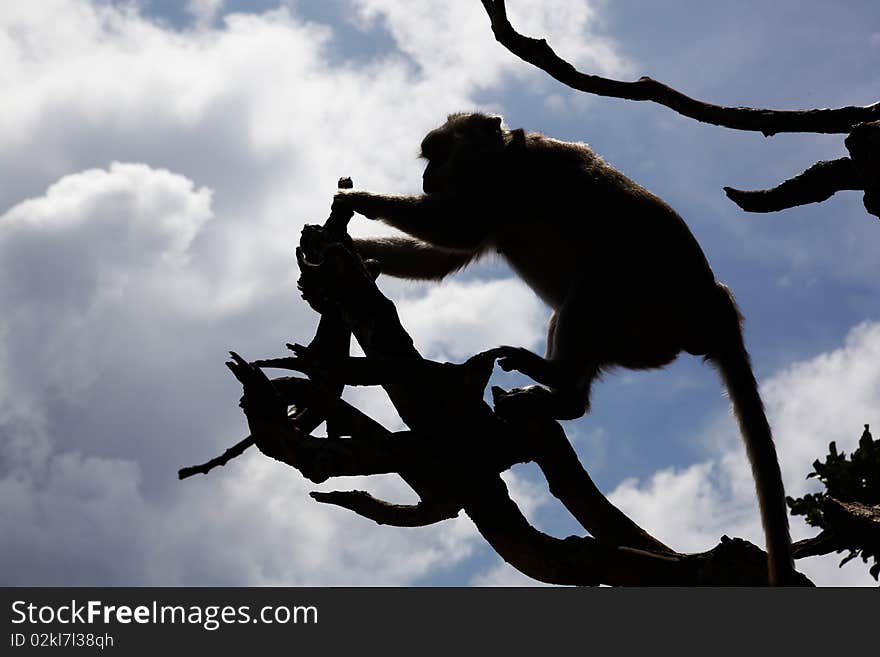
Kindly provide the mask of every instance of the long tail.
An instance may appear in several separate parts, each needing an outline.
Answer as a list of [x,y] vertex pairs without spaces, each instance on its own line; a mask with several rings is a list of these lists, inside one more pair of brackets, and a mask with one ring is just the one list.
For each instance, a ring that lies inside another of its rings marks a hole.
[[732,296],[726,287],[719,285],[719,291],[723,292],[722,311],[719,333],[723,338],[718,349],[707,355],[707,359],[716,363],[728,391],[745,445],[755,481],[768,555],[769,579],[771,585],[784,585],[791,581],[794,568],[783,482],[771,431],[758,390],[758,385],[753,373],[749,356],[743,341],[741,329],[742,318]]

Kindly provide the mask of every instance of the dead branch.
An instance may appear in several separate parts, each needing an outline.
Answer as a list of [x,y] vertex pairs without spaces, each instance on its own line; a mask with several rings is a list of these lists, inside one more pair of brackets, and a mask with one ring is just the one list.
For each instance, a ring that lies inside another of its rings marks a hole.
[[[395,307],[376,287],[375,278],[338,232],[307,225],[297,254],[302,273],[299,284],[304,298],[323,315],[337,316],[358,340],[367,358],[354,358],[295,345],[293,357],[249,363],[235,354],[228,365],[243,386],[242,405],[255,443],[267,455],[300,470],[310,481],[322,481],[335,476],[397,472],[420,497],[415,505],[400,505],[377,499],[362,491],[313,493],[314,500],[348,509],[381,525],[422,526],[454,517],[463,509],[489,543],[505,560],[536,580],[560,584],[669,585],[741,585],[766,583],[766,555],[758,548],[743,541],[726,540],[706,553],[687,555],[673,551],[620,512],[598,491],[556,422],[533,419],[509,420],[498,416],[482,399],[494,362],[492,351],[476,355],[461,365],[435,363],[421,358],[398,318]],[[534,460],[543,471],[553,492],[593,536],[556,539],[533,528],[509,496],[500,475],[514,464]],[[382,385],[411,431],[391,433],[338,398],[336,391],[346,384]],[[321,409],[320,415],[343,429],[336,439],[314,437],[303,432],[296,416],[287,416],[287,406]],[[281,366],[305,374],[309,379],[284,377],[270,381],[258,366]]]
[[[243,407],[256,442],[267,454],[299,469],[312,481],[323,481],[332,476],[361,475],[399,471],[424,499],[412,506],[390,504],[359,491],[311,494],[314,499],[346,508],[378,523],[400,526],[421,526],[454,517],[462,507],[484,537],[503,558],[529,576],[548,583],[586,585],[602,583],[620,585],[758,585],[766,583],[766,557],[760,549],[744,541],[725,540],[710,552],[692,555],[678,554],[664,547],[655,551],[634,548],[595,538],[583,537],[553,538],[530,526],[511,498],[497,472],[507,468],[513,458],[497,458],[496,449],[489,455],[478,445],[474,447],[473,461],[464,461],[458,450],[460,441],[449,441],[455,448],[449,451],[436,435],[389,434],[388,440],[333,440],[300,436],[293,421],[282,427],[277,411],[277,392],[262,371],[234,355],[231,368],[244,387]],[[548,453],[537,458],[550,472],[566,470],[565,466],[548,465]],[[648,544],[663,546],[637,526]],[[591,521],[601,534],[605,529],[601,521]],[[265,394],[270,401],[258,401]],[[467,435],[468,441],[480,437]]]
[[674,553],[673,550],[646,532],[612,504],[597,488],[588,473],[583,467],[558,422],[536,421],[527,424],[524,429],[529,432],[528,439],[532,458],[539,467],[547,480],[550,492],[559,499],[576,520],[595,537],[612,544],[623,545],[659,553]]
[[334,505],[348,509],[379,524],[401,527],[419,527],[426,526],[457,517],[461,507],[454,504],[433,503],[422,501],[414,505],[398,505],[379,500],[365,491],[333,491],[331,492],[313,492],[309,495],[318,502]]
[[875,121],[868,123],[864,123],[854,126],[844,143],[861,178],[865,192],[863,202],[867,212],[880,218],[880,121]]
[[724,186],[726,195],[744,210],[750,212],[773,212],[801,205],[825,201],[838,191],[847,190],[863,190],[864,185],[850,158],[842,158],[832,161],[821,161],[813,165],[802,173],[770,189],[747,191]]
[[651,101],[670,108],[682,115],[706,123],[741,130],[758,131],[768,136],[784,132],[847,133],[858,123],[880,119],[880,102],[865,106],[851,106],[832,109],[778,110],[747,107],[729,107],[712,104],[692,98],[654,79],[642,77],[635,81],[626,82],[580,72],[571,64],[557,55],[544,39],[526,37],[515,30],[508,19],[504,0],[481,0],[489,18],[495,39],[517,57],[541,69],[562,83],[576,90],[603,96],[639,101]]
[[[315,354],[340,357],[349,355],[351,332],[336,310],[330,309],[322,315],[315,335],[309,346]],[[231,460],[241,455],[256,442],[250,435],[225,451],[221,455],[201,464],[182,468],[178,472],[178,479],[182,480],[197,474],[206,474],[216,467],[224,466]],[[296,422],[299,431],[307,435],[327,419],[326,409],[314,404],[298,404],[291,400],[294,410],[289,414]],[[349,210],[333,208],[326,222],[327,229],[340,239],[350,241],[346,232],[346,226],[354,214]],[[313,372],[313,380],[325,385],[325,398],[330,397],[338,398],[342,393],[344,386],[335,381],[329,382],[318,372]],[[338,431],[336,424],[339,419],[328,420],[327,431],[330,436],[336,435]],[[338,189],[350,189],[353,185],[351,178],[339,178]]]
[[856,125],[844,141],[851,157],[818,162],[800,174],[771,189],[748,191],[740,190],[730,187],[723,187],[727,196],[743,209],[749,212],[772,212],[805,204],[825,201],[838,191],[847,190],[865,191],[863,200],[866,211],[880,218],[880,121]]
[[795,543],[793,547],[796,558],[822,555],[838,552],[858,546],[875,553],[880,551],[880,506],[870,506],[855,502],[846,502],[827,496],[823,504],[823,514],[826,526],[818,536]]
[[[478,493],[465,509],[482,535],[505,561],[532,578],[549,583],[587,586],[601,584],[620,586],[747,586],[767,585],[766,554],[756,546],[741,539],[722,538],[718,546],[701,554],[682,554],[671,552],[654,552],[617,545],[589,537],[569,537],[562,539],[549,536],[532,527],[508,495],[501,478],[485,479]],[[808,585],[810,581],[800,575],[802,584]]]
[[178,470],[178,479],[182,480],[198,474],[207,474],[215,468],[224,466],[231,460],[238,457],[254,444],[253,438],[249,435],[231,447],[227,449],[219,456],[211,459],[204,463],[192,466],[183,467]]
[[[380,524],[408,527],[424,526],[455,517],[463,509],[487,541],[509,563],[534,579],[555,584],[670,585],[766,585],[766,555],[753,544],[724,538],[717,548],[701,554],[680,554],[663,544],[614,507],[598,490],[556,422],[534,418],[507,419],[496,414],[482,399],[495,362],[494,350],[475,355],[462,364],[436,363],[421,357],[399,320],[395,307],[376,287],[376,270],[361,261],[344,231],[347,217],[336,217],[329,227],[305,226],[297,253],[302,297],[323,316],[310,347],[291,345],[295,356],[250,362],[233,352],[227,365],[243,386],[241,404],[252,436],[213,461],[181,471],[181,477],[226,463],[253,443],[267,456],[298,469],[308,480],[319,483],[334,477],[396,473],[418,494],[419,502],[409,506],[380,500],[363,491],[312,492],[315,501],[344,508]],[[533,529],[509,495],[500,474],[516,464],[531,461],[538,463],[552,491],[593,537],[554,538]],[[394,433],[339,398],[344,385],[382,385],[410,430]],[[283,377],[270,380],[260,367],[281,367],[305,374],[307,378]],[[367,357],[348,357],[349,336],[354,334]],[[328,438],[315,437],[309,433],[324,419],[328,424]]]

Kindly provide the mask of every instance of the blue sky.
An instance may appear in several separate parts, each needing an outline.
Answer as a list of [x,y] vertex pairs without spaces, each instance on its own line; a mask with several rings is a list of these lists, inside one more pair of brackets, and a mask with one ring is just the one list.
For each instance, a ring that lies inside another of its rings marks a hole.
[[[240,390],[222,364],[228,348],[253,358],[282,354],[284,341],[310,339],[316,316],[298,299],[292,251],[303,223],[323,220],[338,177],[349,174],[362,188],[398,193],[418,191],[421,169],[415,157],[421,136],[455,110],[499,111],[510,126],[588,142],[605,159],[668,201],[688,221],[720,279],[731,285],[747,318],[746,336],[775,432],[789,494],[812,490],[804,475],[831,440],[851,452],[865,423],[880,425],[878,227],[855,192],[772,215],[746,215],[727,200],[721,187],[768,187],[816,162],[845,155],[841,136],[779,135],[772,138],[698,124],[657,105],[577,95],[498,47],[477,0],[413,3],[372,0],[320,2],[42,0],[38,3],[5,3],[0,12],[0,176],[0,466],[0,570],[4,584],[184,585],[525,584],[484,545],[467,518],[420,530],[385,529],[308,499],[311,483],[254,452],[207,476],[179,483],[175,469],[219,453],[247,432],[237,404]],[[523,32],[542,36],[580,68],[629,79],[648,74],[700,99],[729,104],[787,108],[875,103],[880,80],[880,11],[873,2],[761,2],[721,3],[552,0],[545,2],[510,0],[510,16]],[[751,481],[727,403],[713,370],[688,356],[661,372],[609,374],[595,389],[592,415],[565,426],[588,470],[614,501],[663,540],[682,550],[707,549],[724,533],[762,541]],[[541,349],[548,312],[500,262],[486,262],[438,286],[382,280],[424,355],[453,361],[503,342]],[[514,495],[537,526],[560,537],[580,530],[551,498],[535,468],[518,467],[507,478]],[[872,584],[861,563],[838,569],[836,555],[798,563],[819,584]],[[413,497],[395,477],[330,482],[320,489],[365,488],[395,501]],[[353,389],[346,397],[392,428],[400,423],[380,392]],[[351,231],[363,235],[384,229],[358,218]],[[815,533],[794,520],[796,539]]]

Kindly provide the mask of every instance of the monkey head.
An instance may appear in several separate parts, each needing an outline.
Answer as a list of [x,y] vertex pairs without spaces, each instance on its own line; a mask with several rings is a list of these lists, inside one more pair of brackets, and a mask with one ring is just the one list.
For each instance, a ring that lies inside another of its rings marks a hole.
[[481,178],[485,177],[486,167],[493,166],[502,153],[509,138],[509,133],[502,125],[502,117],[490,116],[480,113],[458,113],[450,115],[444,124],[428,133],[422,141],[420,157],[428,161],[423,176],[423,189],[426,194],[440,194],[459,191],[478,186]]

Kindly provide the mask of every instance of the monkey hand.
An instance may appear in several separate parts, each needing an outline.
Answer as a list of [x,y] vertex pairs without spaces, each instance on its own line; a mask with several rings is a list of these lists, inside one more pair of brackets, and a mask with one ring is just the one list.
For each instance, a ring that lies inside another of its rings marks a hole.
[[335,194],[331,208],[331,212],[344,212],[346,211],[355,212],[364,216],[369,219],[375,219],[379,216],[373,206],[371,193],[365,192],[341,190]]
[[508,372],[515,370],[521,372],[528,368],[528,363],[534,359],[535,355],[527,349],[518,347],[506,346],[502,346],[489,351],[497,360],[499,367],[503,370]]
[[558,363],[546,359],[524,348],[505,346],[501,346],[488,352],[496,358],[501,369],[505,371],[518,371],[537,382],[554,387],[561,383]]

